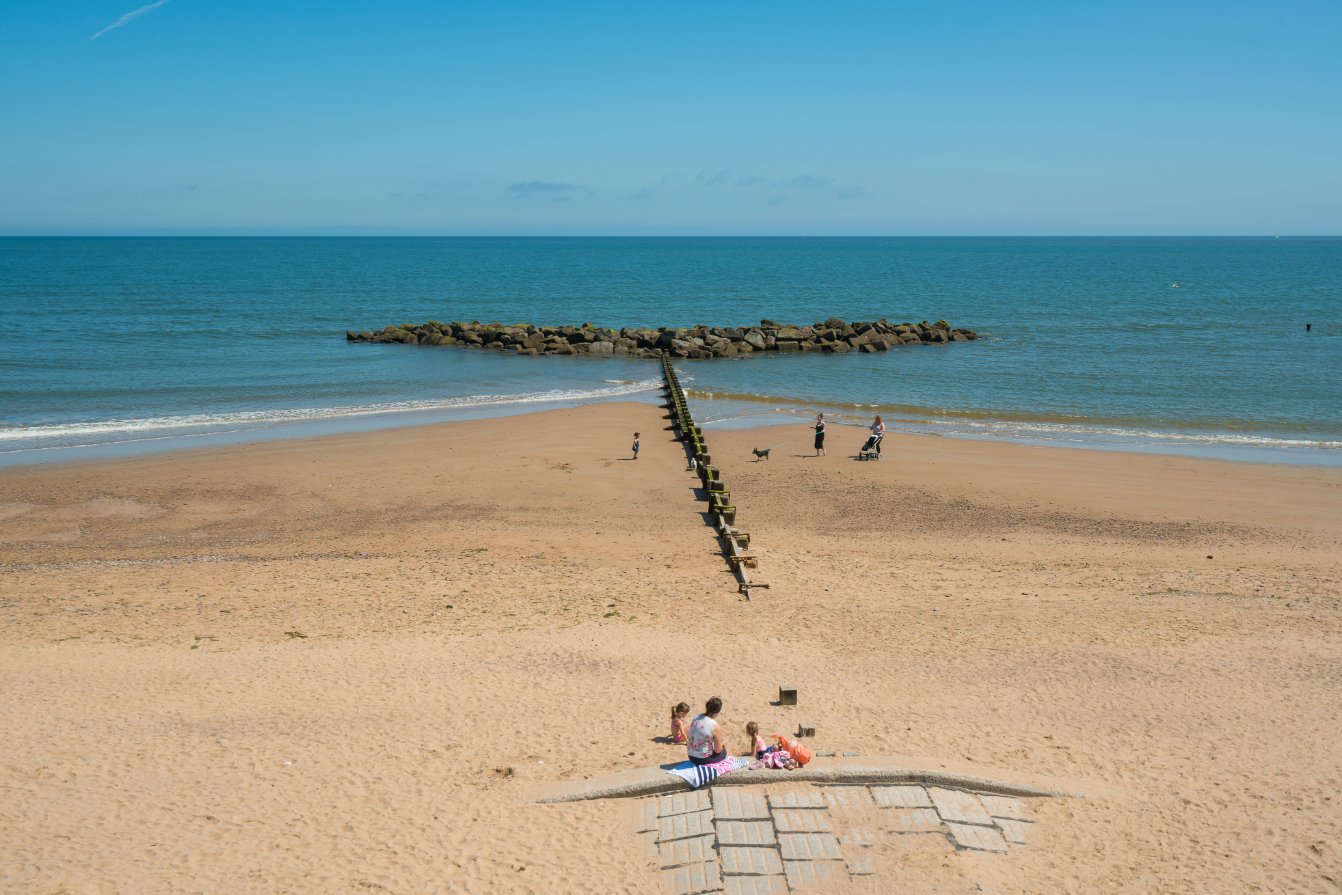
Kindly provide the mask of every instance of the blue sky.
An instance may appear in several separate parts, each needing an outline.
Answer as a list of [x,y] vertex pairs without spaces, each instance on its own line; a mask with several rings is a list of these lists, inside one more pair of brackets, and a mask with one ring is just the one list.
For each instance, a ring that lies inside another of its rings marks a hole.
[[170,0],[90,39],[142,5],[137,0],[7,1],[0,28],[0,233],[265,233],[1003,235],[1026,234],[1342,234],[1342,5],[1336,2],[906,3],[603,4],[275,2]]

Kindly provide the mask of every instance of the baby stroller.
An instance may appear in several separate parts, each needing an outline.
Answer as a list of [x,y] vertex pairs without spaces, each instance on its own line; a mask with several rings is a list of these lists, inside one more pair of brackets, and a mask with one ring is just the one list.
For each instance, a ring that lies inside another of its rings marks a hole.
[[859,451],[858,460],[881,460],[881,446],[884,436],[883,434],[878,436],[870,436],[867,441]]

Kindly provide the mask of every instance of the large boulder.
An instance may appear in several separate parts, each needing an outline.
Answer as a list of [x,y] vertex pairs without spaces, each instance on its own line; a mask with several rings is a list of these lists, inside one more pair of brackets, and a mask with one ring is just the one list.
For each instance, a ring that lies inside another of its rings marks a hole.
[[670,329],[663,329],[660,334],[655,347],[662,348],[670,348],[675,341],[685,341],[686,332],[684,330]]
[[609,355],[613,354],[615,345],[610,341],[595,341],[590,344],[590,350],[591,354]]
[[799,343],[794,340],[780,340],[776,342],[776,349],[779,351],[793,352],[799,350]]
[[758,351],[762,351],[766,349],[765,340],[763,334],[757,330],[751,330],[744,336],[743,341],[753,349]]

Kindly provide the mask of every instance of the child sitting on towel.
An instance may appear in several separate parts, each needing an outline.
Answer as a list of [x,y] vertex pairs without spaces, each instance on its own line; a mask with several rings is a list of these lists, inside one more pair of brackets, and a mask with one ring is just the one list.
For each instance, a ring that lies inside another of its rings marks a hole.
[[764,738],[759,734],[759,728],[757,723],[752,721],[746,725],[746,732],[751,744],[747,754],[753,753],[756,760],[751,763],[749,767],[754,770],[770,768],[793,770],[801,766],[793,759],[789,753],[780,747],[766,747]]

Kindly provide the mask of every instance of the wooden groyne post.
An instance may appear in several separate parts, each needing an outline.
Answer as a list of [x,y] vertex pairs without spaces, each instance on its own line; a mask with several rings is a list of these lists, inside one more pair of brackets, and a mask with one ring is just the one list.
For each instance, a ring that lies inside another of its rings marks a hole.
[[702,483],[714,527],[723,545],[723,552],[738,580],[739,591],[749,601],[751,588],[769,586],[763,582],[751,582],[750,571],[758,567],[756,557],[749,552],[750,536],[736,528],[737,508],[731,503],[730,494],[723,481],[720,469],[713,465],[700,427],[694,422],[674,368],[668,355],[664,353],[661,359],[667,403],[677,438],[686,444]]

